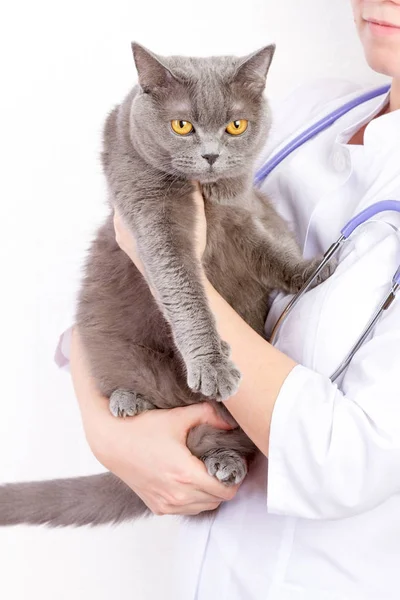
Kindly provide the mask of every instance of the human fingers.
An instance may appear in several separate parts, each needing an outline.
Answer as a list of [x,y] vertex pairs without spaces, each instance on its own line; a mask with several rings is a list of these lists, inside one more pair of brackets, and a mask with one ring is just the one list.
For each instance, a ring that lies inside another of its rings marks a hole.
[[204,201],[199,182],[197,181],[192,181],[192,182],[194,186],[194,191],[192,195],[196,205],[199,207],[204,206]]
[[194,181],[194,190],[192,194],[192,197],[194,201],[196,212],[196,225],[194,235],[196,241],[195,248],[197,257],[201,260],[205,251],[207,236],[207,223],[205,213],[204,199],[198,182]]
[[234,428],[234,426],[226,422],[215,410],[209,402],[201,402],[189,406],[176,408],[171,410],[170,413],[171,418],[175,420],[177,426],[186,434],[191,429],[202,424],[206,424],[219,429],[230,430]]
[[196,515],[206,511],[211,511],[215,510],[220,506],[221,502],[219,501],[202,502],[187,504],[170,504],[162,501],[154,503],[154,506],[149,506],[150,510],[156,515],[188,515],[186,516]]
[[182,508],[173,508],[172,512],[166,513],[172,515],[191,516],[195,516],[201,513],[208,511],[214,511],[220,506],[220,502],[213,503],[200,503],[196,504],[188,505]]
[[222,483],[217,479],[209,474],[203,462],[188,452],[189,455],[187,460],[185,459],[184,468],[176,472],[175,476],[175,480],[178,485],[184,485],[189,486],[192,490],[192,495],[202,492],[210,497],[216,498],[222,501],[226,501],[230,500],[235,496],[240,484],[232,486]]
[[129,257],[136,266],[140,272],[144,275],[144,268],[138,253],[136,241],[131,231],[125,224],[120,214],[115,209],[113,219],[116,241],[119,246]]
[[116,240],[119,246],[125,251],[132,245],[131,236],[122,220],[121,216],[116,209],[114,211],[113,220],[115,235]]
[[234,498],[241,484],[233,485],[227,485],[222,483],[217,479],[209,474],[201,461],[197,461],[202,464],[195,470],[193,472],[191,484],[195,489],[204,493],[210,496],[216,497],[222,501],[229,501]]

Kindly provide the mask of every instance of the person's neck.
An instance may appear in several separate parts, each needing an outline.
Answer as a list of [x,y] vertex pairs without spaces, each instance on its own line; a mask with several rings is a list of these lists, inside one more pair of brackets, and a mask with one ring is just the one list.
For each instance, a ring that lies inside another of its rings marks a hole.
[[390,98],[389,111],[387,112],[391,112],[395,110],[400,109],[400,77],[393,80],[390,94]]

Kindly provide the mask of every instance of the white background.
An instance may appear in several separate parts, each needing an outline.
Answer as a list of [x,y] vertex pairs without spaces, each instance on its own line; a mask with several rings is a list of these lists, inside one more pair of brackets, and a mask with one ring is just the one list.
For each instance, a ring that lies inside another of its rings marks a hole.
[[[355,34],[348,0],[202,0],[197,4],[182,0],[124,0],[14,1],[2,5],[0,16],[0,198],[1,205],[0,338],[1,407],[0,418],[0,481],[36,479],[94,473],[102,468],[91,455],[85,441],[68,374],[57,370],[52,359],[59,333],[72,322],[82,259],[93,231],[105,214],[105,193],[99,158],[101,129],[106,112],[121,100],[136,79],[129,41],[137,40],[160,54],[246,54],[274,40],[279,46],[270,75],[269,94],[276,101],[302,82],[320,77],[341,77],[368,84],[379,80],[366,66]],[[0,531],[0,597],[6,600],[80,600],[177,599],[177,584],[172,575],[174,522],[164,517],[143,523],[83,530],[51,530],[21,527]]]

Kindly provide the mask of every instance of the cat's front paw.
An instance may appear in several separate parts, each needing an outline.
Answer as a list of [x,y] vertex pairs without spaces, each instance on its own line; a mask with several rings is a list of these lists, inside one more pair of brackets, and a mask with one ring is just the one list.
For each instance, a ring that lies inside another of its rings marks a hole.
[[155,408],[153,404],[141,395],[132,391],[121,389],[117,389],[110,395],[109,406],[110,412],[116,417],[129,417],[137,415],[145,411],[150,410]]
[[[322,260],[322,256],[321,258],[312,259],[303,263],[298,273],[293,276],[291,283],[292,293],[299,291],[304,284],[315,271]],[[333,274],[336,269],[338,262],[334,257],[322,270],[311,284],[310,289],[325,281]]]
[[223,354],[203,357],[192,360],[188,366],[188,370],[187,379],[188,385],[194,392],[198,392],[207,397],[222,401],[226,400],[237,392],[241,378],[241,374],[230,359]]
[[[311,286],[311,288],[325,281],[335,272],[338,262],[336,258],[332,258],[324,267],[318,275]],[[317,268],[322,260],[322,257],[310,261],[308,268],[306,271],[304,276],[306,281],[309,277]]]
[[218,480],[227,485],[235,485],[241,483],[247,474],[247,462],[239,453],[234,450],[221,449],[213,451],[207,456],[203,460],[209,474],[217,478]]

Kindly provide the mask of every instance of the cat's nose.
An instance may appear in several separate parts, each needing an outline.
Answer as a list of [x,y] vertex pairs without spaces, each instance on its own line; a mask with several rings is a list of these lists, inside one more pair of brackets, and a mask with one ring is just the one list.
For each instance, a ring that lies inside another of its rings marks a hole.
[[210,165],[213,165],[218,158],[219,156],[219,154],[203,154],[202,157],[206,160],[207,160]]

